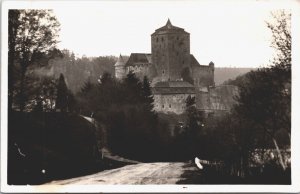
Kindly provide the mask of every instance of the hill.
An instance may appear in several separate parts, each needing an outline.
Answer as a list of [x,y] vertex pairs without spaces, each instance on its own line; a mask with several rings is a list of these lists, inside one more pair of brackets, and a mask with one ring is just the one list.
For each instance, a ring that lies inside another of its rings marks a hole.
[[254,70],[257,68],[240,68],[222,67],[216,67],[215,70],[214,77],[216,86],[221,84],[229,79],[234,79],[238,76],[246,73],[252,70]]

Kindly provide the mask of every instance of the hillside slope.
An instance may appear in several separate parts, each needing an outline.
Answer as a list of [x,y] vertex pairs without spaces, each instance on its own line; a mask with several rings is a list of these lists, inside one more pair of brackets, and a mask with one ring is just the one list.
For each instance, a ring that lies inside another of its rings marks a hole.
[[246,73],[252,70],[254,70],[257,68],[240,68],[222,67],[216,67],[215,70],[214,76],[215,80],[215,84],[218,85],[222,84],[223,82],[228,80],[229,79],[234,79],[238,76]]

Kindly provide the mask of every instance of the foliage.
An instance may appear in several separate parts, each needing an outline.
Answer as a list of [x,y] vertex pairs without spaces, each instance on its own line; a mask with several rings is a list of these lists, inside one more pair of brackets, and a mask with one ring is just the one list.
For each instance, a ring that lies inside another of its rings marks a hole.
[[14,81],[16,77],[15,72],[15,65],[16,59],[15,61],[16,55],[16,36],[18,28],[20,24],[20,21],[18,20],[20,13],[20,11],[18,10],[9,10],[8,23],[8,32],[9,30],[8,37],[8,85],[8,106],[9,110],[12,110],[13,99],[14,95]]
[[275,12],[272,12],[273,20],[267,22],[267,27],[271,30],[273,38],[272,41],[271,46],[277,51],[276,56],[273,61],[273,68],[278,68],[282,70],[285,70],[287,74],[290,74],[291,66],[291,46],[292,42],[291,35],[291,13],[283,10],[279,10]]
[[[88,80],[93,84],[97,84],[99,80],[99,76],[106,72],[107,72],[113,75],[114,73],[114,65],[117,59],[116,57],[112,56],[87,57],[83,56],[82,57],[76,56],[75,58],[75,54],[68,50],[62,50],[63,58],[57,57],[52,60],[50,65],[53,76],[58,78],[61,72],[63,73],[67,82],[69,83],[69,89],[74,93],[80,92],[81,88],[83,87],[85,82]],[[48,68],[42,68],[42,73],[47,74],[50,69]]]
[[[233,83],[239,86],[240,90],[239,95],[237,98],[238,103],[232,112],[231,122],[236,124],[233,131],[236,146],[238,147],[238,157],[237,164],[242,164],[237,167],[247,175],[247,169],[249,169],[250,152],[257,148],[268,149],[275,147],[278,153],[278,162],[285,171],[286,167],[282,159],[280,148],[289,148],[290,142],[283,139],[289,136],[282,133],[290,134],[291,122],[291,46],[290,23],[290,14],[281,11],[272,15],[275,21],[267,23],[273,35],[273,39],[272,46],[277,50],[277,54],[270,68],[261,68],[255,71],[251,71],[243,76],[238,77]],[[278,144],[279,141],[282,145]]]
[[142,82],[136,77],[134,73],[130,72],[122,81],[115,80],[109,73],[104,73],[100,78],[100,82],[97,84],[91,84],[87,82],[84,87],[78,95],[79,103],[82,110],[84,109],[89,117],[92,113],[97,120],[104,125],[107,133],[108,142],[108,146],[113,152],[127,157],[133,159],[147,161],[155,161],[164,157],[162,153],[166,153],[167,135],[169,133],[167,123],[159,120],[156,114],[153,110],[153,98],[148,78],[144,78]]
[[277,50],[277,54],[269,68],[261,68],[247,73],[224,83],[239,86],[239,95],[235,97],[238,103],[227,117],[206,125],[207,131],[205,139],[211,143],[214,147],[210,146],[207,142],[207,151],[211,154],[209,157],[222,159],[226,164],[226,166],[230,173],[241,176],[249,176],[249,172],[251,160],[251,154],[257,149],[261,150],[264,159],[264,150],[276,148],[278,157],[277,166],[281,165],[284,170],[287,168],[283,162],[280,149],[286,149],[290,147],[291,112],[291,46],[290,23],[290,14],[280,11],[273,14],[274,20],[267,23],[268,27],[272,32],[273,36],[272,46]]
[[[25,110],[26,100],[26,74],[29,67],[35,65],[47,65],[48,60],[59,52],[55,48],[57,41],[59,27],[59,23],[51,10],[39,10],[30,9],[26,10],[10,10],[9,13],[9,61],[9,78],[10,82],[9,87],[10,102],[9,106],[12,106],[14,96],[16,92],[18,96],[18,102],[20,111]],[[18,83],[18,89],[15,89],[15,84]],[[16,70],[20,72],[17,75],[15,72]]]
[[61,110],[59,111],[65,112],[67,110],[68,104],[68,89],[66,84],[65,81],[63,74],[61,74],[58,81],[57,86],[57,90],[56,105],[56,109]]

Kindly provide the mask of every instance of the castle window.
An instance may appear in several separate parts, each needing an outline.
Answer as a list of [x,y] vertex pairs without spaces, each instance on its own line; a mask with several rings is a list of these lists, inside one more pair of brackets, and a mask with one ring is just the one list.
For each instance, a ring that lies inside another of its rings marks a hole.
[[162,105],[162,108],[164,108],[164,105]]
[[162,43],[164,40],[163,36],[161,39]]
[[163,74],[166,72],[163,70],[162,73]]
[[169,108],[171,108],[171,104],[169,104]]
[[158,42],[158,36],[156,39],[156,42]]
[[179,39],[178,35],[176,39],[179,40]]

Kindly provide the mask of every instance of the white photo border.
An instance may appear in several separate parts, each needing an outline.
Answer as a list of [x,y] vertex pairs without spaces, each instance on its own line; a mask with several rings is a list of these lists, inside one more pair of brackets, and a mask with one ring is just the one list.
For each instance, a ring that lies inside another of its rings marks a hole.
[[[66,185],[62,186],[58,185],[44,186],[45,185],[33,186],[15,186],[7,184],[7,126],[8,120],[7,116],[8,100],[8,66],[8,9],[52,9],[54,4],[64,6],[70,3],[85,5],[101,4],[102,1],[44,1],[40,0],[30,1],[13,1],[3,0],[1,10],[1,192],[25,193],[29,192],[31,193],[36,192],[40,193],[67,192],[112,192],[116,193],[123,192],[169,192],[174,192],[178,193],[185,192],[245,192],[270,192],[283,193],[290,192],[295,193],[300,191],[300,133],[299,129],[300,123],[299,115],[300,111],[300,74],[300,51],[299,47],[300,39],[300,1],[295,0],[277,1],[261,1],[261,3],[270,4],[275,4],[279,7],[289,7],[292,11],[292,98],[292,113],[291,146],[291,175],[292,185]],[[240,0],[222,1],[215,0],[213,3],[236,2]],[[251,2],[256,0],[245,0]],[[200,3],[204,1],[197,1]]]

